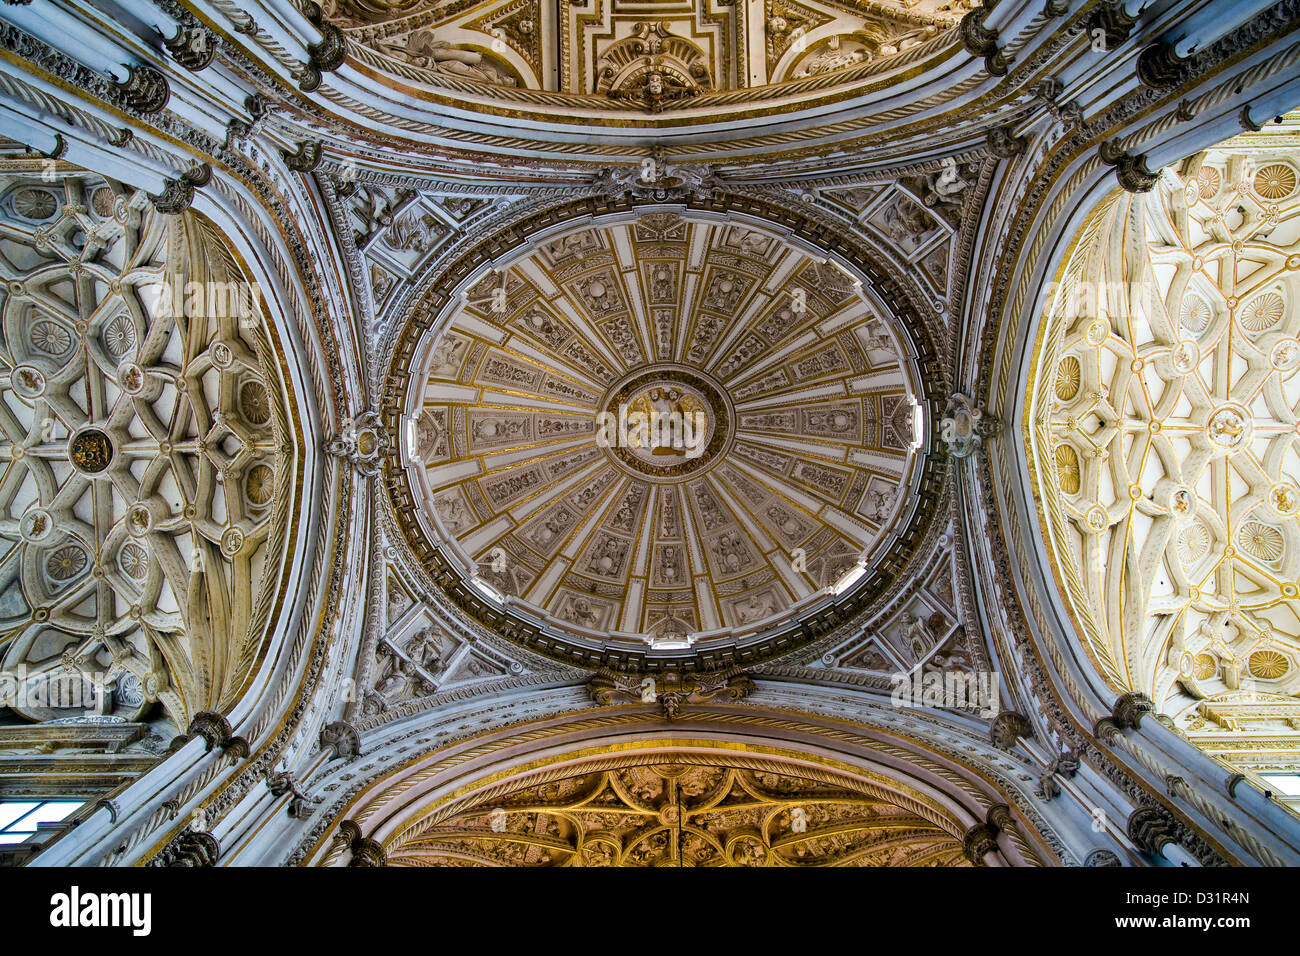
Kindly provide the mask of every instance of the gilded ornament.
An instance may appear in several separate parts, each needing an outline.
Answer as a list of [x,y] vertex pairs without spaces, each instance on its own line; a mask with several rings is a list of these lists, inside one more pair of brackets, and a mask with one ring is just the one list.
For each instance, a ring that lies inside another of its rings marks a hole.
[[249,381],[241,385],[239,393],[240,410],[243,416],[250,424],[263,425],[269,422],[271,415],[270,404],[267,392],[261,382]]
[[1205,330],[1209,323],[1213,313],[1207,301],[1201,295],[1190,293],[1184,297],[1180,313],[1180,322],[1186,330],[1195,334]]
[[1218,169],[1211,166],[1202,166],[1198,169],[1195,179],[1198,186],[1199,198],[1208,201],[1217,196],[1221,186],[1221,175]]
[[1279,679],[1285,676],[1290,668],[1290,661],[1286,656],[1275,650],[1269,649],[1262,649],[1251,654],[1248,659],[1248,666],[1251,673],[1256,677],[1262,679]]
[[77,433],[70,443],[69,450],[71,462],[78,470],[88,474],[97,474],[107,469],[114,456],[113,444],[108,435],[99,429],[87,428]]
[[1261,332],[1274,326],[1281,320],[1285,309],[1282,297],[1276,293],[1267,292],[1254,297],[1239,312],[1238,320],[1245,329],[1252,332]]
[[1077,494],[1081,486],[1081,472],[1078,454],[1072,446],[1063,443],[1056,446],[1055,455],[1059,485],[1062,491],[1068,494]]
[[46,561],[46,569],[51,578],[57,581],[67,581],[80,574],[87,568],[88,558],[84,549],[76,545],[66,545],[53,551]]
[[1080,361],[1075,355],[1065,356],[1058,368],[1055,390],[1057,397],[1063,401],[1070,401],[1078,394],[1082,379],[1082,371]]
[[1262,168],[1254,175],[1253,188],[1259,196],[1271,202],[1275,202],[1288,198],[1295,190],[1297,181],[1296,172],[1291,166],[1281,163],[1273,163]]
[[1252,520],[1248,520],[1242,524],[1237,536],[1238,545],[1243,552],[1260,560],[1272,562],[1280,558],[1284,549],[1284,538],[1282,532],[1276,527]]
[[1191,524],[1182,531],[1179,536],[1179,557],[1185,565],[1193,565],[1207,554],[1210,546],[1210,533],[1203,524],[1197,522]]

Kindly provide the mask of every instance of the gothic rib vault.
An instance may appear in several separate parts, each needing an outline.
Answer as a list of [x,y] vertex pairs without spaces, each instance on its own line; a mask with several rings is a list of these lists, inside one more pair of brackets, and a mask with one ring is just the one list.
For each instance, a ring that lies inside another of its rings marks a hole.
[[[87,683],[87,692],[107,695],[101,710],[133,722],[156,700],[176,727],[187,727],[197,713],[230,707],[264,645],[268,615],[277,596],[291,502],[294,438],[288,420],[274,347],[236,262],[209,225],[196,216],[164,217],[138,191],[69,168],[44,177],[42,164],[29,163],[0,182],[0,203],[9,214],[0,239],[4,362],[4,567],[0,572],[5,670]],[[29,720],[50,720],[68,714],[37,699],[13,710]]]
[[1284,773],[1294,768],[1300,705],[1296,700],[1300,623],[1297,613],[1296,515],[1300,509],[1296,441],[1300,350],[1294,302],[1300,231],[1295,144],[1275,135],[1247,133],[1168,170],[1150,192],[1100,209],[1067,267],[1042,354],[1039,391],[1033,414],[1035,454],[1058,571],[1092,655],[1113,685],[1145,693],[1199,744],[1243,767]]
[[387,865],[402,866],[757,866],[969,866],[959,839],[915,809],[892,803],[882,796],[856,791],[816,775],[778,772],[774,766],[751,769],[701,763],[698,756],[667,752],[654,764],[621,763],[616,769],[590,771],[494,795],[492,807],[469,805],[412,823],[387,851]]
[[1293,865],[1300,862],[1298,518],[1296,269],[1300,163],[1295,0],[1266,5],[946,0],[580,0],[549,5],[525,0],[140,0],[38,0],[0,6],[0,814],[17,801],[81,805],[38,832],[0,825],[0,861],[49,865]]

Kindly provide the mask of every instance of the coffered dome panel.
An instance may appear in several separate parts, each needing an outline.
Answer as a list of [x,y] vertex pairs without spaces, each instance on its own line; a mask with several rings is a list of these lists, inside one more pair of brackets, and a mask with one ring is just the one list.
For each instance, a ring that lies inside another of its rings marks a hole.
[[470,281],[421,341],[406,395],[401,459],[418,505],[412,510],[419,529],[479,591],[572,636],[634,648],[685,647],[744,639],[826,603],[879,563],[910,504],[924,424],[904,339],[852,270],[756,224],[652,209],[543,237]]

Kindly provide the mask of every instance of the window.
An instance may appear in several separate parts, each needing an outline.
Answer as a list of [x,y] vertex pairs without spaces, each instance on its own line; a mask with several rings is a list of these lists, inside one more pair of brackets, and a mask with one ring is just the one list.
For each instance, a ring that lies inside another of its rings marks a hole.
[[65,819],[81,806],[82,802],[46,801],[22,802],[0,803],[0,845],[22,843],[35,834],[40,824],[55,823]]
[[1271,788],[1288,797],[1300,797],[1300,774],[1263,774],[1262,778]]

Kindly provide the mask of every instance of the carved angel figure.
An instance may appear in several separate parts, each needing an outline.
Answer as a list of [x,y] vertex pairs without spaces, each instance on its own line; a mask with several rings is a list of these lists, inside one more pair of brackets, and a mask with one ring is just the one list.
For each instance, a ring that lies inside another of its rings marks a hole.
[[428,28],[413,30],[408,36],[403,47],[389,46],[390,52],[405,57],[408,61],[433,71],[502,86],[516,86],[515,80],[489,62],[485,62],[482,54],[474,51],[458,49],[448,42],[437,38],[433,30]]

